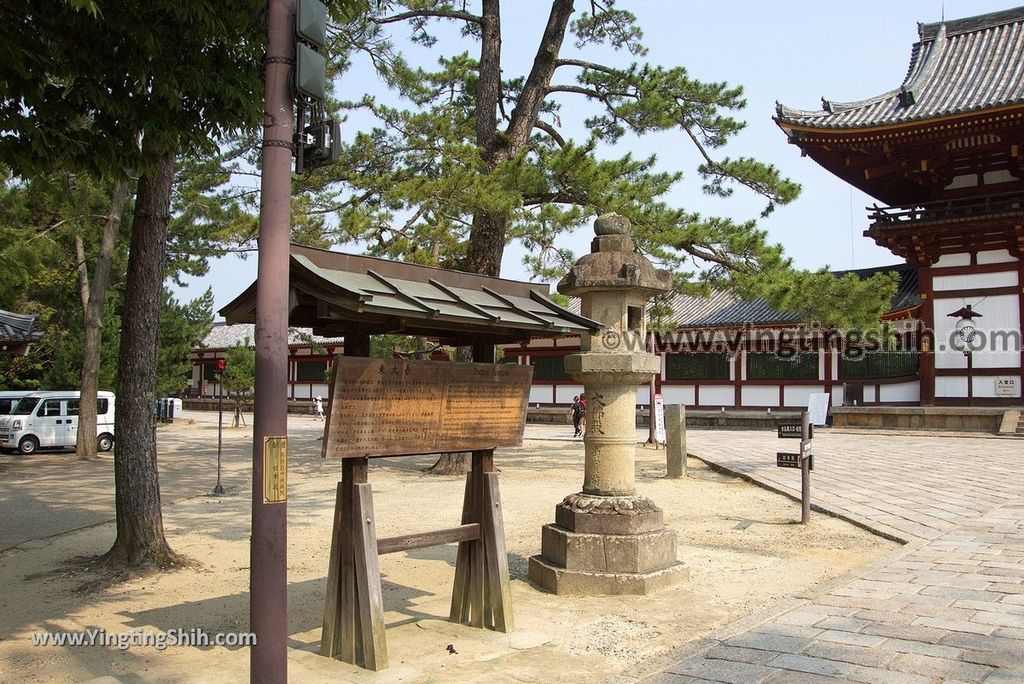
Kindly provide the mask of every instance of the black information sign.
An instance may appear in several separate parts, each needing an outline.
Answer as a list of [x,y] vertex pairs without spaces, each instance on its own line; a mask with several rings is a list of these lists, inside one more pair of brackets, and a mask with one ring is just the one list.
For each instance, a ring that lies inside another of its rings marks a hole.
[[[777,430],[778,438],[802,438],[802,425],[799,423],[782,423],[777,426]],[[813,437],[813,426],[809,426],[809,433],[808,437]]]
[[[798,453],[777,452],[777,467],[801,469],[801,455]],[[808,460],[809,470],[813,470],[813,455],[808,455]]]

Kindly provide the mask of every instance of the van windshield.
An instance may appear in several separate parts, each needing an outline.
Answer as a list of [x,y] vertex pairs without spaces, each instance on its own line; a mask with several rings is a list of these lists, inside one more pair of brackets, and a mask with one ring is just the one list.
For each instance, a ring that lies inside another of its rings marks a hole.
[[34,410],[40,401],[39,398],[25,397],[20,400],[11,412],[11,415],[30,415]]

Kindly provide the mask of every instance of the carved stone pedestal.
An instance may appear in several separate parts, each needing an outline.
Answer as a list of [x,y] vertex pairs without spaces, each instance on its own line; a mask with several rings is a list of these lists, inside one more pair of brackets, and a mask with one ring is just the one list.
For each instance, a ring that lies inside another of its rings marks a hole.
[[676,557],[676,531],[664,528],[662,511],[650,499],[640,496],[595,496],[580,493],[571,495],[556,507],[554,524],[545,525],[542,530],[542,554],[529,559],[529,578],[545,589],[557,594],[584,595],[645,594],[662,589],[687,578],[690,572]]

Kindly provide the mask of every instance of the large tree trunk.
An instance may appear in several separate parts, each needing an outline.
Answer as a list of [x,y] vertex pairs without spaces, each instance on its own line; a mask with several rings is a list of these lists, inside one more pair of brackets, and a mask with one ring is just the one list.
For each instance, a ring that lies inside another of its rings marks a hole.
[[162,521],[156,449],[156,422],[154,412],[159,313],[161,303],[167,228],[174,171],[173,154],[151,150],[147,139],[144,143],[144,152],[151,165],[139,182],[135,212],[132,224],[117,382],[117,448],[114,461],[117,535],[113,546],[104,559],[115,566],[133,569],[148,566],[167,567],[179,561],[166,542]]
[[473,219],[465,262],[463,266],[466,271],[495,277],[499,275],[503,253],[505,247],[508,216],[493,214],[475,213]]
[[103,309],[109,281],[109,276],[128,187],[127,180],[116,181],[112,191],[111,207],[102,232],[99,254],[94,267],[92,280],[90,285],[84,243],[80,234],[76,234],[75,243],[84,321],[84,347],[80,393],[78,430],[76,446],[76,454],[79,459],[88,459],[97,457],[97,398],[99,375],[101,362]]
[[[500,57],[501,35],[497,0],[483,0],[481,20],[481,51],[476,98],[476,141],[481,151],[482,170],[486,173],[495,169],[501,162],[513,158],[524,149],[535,126],[553,76],[569,19],[573,11],[573,0],[553,0],[548,20],[531,69],[511,116],[511,120],[504,134],[498,134],[497,106],[501,95],[501,78]],[[466,257],[463,266],[467,271],[498,277],[507,236],[508,215],[479,212],[474,213]]]

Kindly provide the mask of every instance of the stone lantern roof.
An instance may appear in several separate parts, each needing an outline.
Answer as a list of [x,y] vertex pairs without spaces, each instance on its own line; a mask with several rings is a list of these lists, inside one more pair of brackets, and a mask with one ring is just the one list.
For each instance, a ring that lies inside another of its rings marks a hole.
[[635,251],[635,245],[631,235],[631,224],[628,218],[614,213],[608,213],[597,218],[595,222],[595,235],[591,253],[580,258],[558,284],[557,288],[560,293],[572,296],[579,296],[589,292],[611,290],[630,290],[646,296],[652,296],[672,289],[672,278],[669,271],[655,268],[647,258]]

